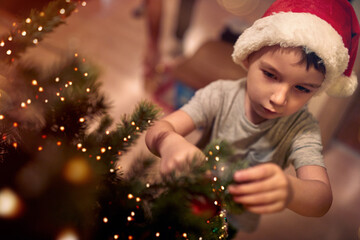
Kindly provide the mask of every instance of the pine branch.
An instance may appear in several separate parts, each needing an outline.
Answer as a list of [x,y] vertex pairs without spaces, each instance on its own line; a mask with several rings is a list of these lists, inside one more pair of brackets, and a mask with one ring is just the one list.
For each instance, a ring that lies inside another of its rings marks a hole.
[[68,0],[56,0],[49,3],[42,11],[32,10],[28,18],[15,25],[14,29],[10,33],[0,37],[0,60],[6,62],[10,63],[19,58],[22,53],[26,51],[26,48],[36,46],[41,41],[42,41],[45,35],[53,31],[55,28],[64,23],[64,19],[71,15],[71,13],[75,10],[77,5],[74,1]]

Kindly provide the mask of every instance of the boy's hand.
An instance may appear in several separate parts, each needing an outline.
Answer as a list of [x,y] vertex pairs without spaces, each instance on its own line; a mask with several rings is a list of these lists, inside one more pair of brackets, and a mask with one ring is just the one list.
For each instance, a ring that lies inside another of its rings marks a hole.
[[236,203],[243,204],[249,211],[260,214],[277,212],[286,208],[292,197],[292,187],[288,178],[288,177],[278,165],[271,163],[267,163],[235,172],[234,177],[234,184],[230,185],[228,188],[229,193],[233,195],[233,198]]
[[163,140],[159,149],[161,157],[160,169],[160,173],[165,176],[175,170],[184,171],[189,170],[188,168],[190,163],[194,158],[199,159],[205,159],[205,157],[201,150],[189,142],[181,136],[175,133],[171,133],[166,136]]

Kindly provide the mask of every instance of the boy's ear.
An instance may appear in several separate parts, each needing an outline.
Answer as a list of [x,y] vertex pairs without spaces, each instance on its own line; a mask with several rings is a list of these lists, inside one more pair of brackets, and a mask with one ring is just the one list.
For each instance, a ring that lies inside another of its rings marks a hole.
[[243,66],[247,69],[249,68],[249,58],[248,57],[242,61]]

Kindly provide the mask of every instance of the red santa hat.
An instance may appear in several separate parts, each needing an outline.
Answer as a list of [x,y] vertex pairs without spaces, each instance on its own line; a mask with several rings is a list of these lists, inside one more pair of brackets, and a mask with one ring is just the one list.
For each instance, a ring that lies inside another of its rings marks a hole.
[[326,73],[323,86],[329,96],[351,96],[356,89],[357,85],[357,77],[352,71],[355,60],[358,47],[360,29],[357,17],[350,3],[346,0],[278,0],[273,3],[263,16],[241,34],[234,46],[234,51],[232,55],[234,62],[242,65],[243,61],[253,52],[258,50],[265,46],[279,45],[283,47],[296,47],[300,46],[304,47],[306,51],[315,52],[323,61],[326,68]]

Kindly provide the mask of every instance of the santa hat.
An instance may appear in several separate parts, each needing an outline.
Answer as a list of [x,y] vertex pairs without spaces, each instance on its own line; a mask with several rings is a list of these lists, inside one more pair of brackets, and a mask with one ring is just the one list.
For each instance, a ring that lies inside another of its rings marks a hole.
[[294,47],[303,46],[307,51],[314,52],[323,60],[326,70],[324,82],[322,87],[326,89],[327,94],[331,96],[351,96],[356,89],[357,85],[357,77],[352,71],[356,56],[358,45],[360,29],[357,17],[350,3],[346,0],[278,0],[273,3],[263,16],[241,34],[234,46],[234,51],[232,55],[234,62],[243,66],[243,62],[251,53],[260,49],[265,46],[279,45],[282,47]]

